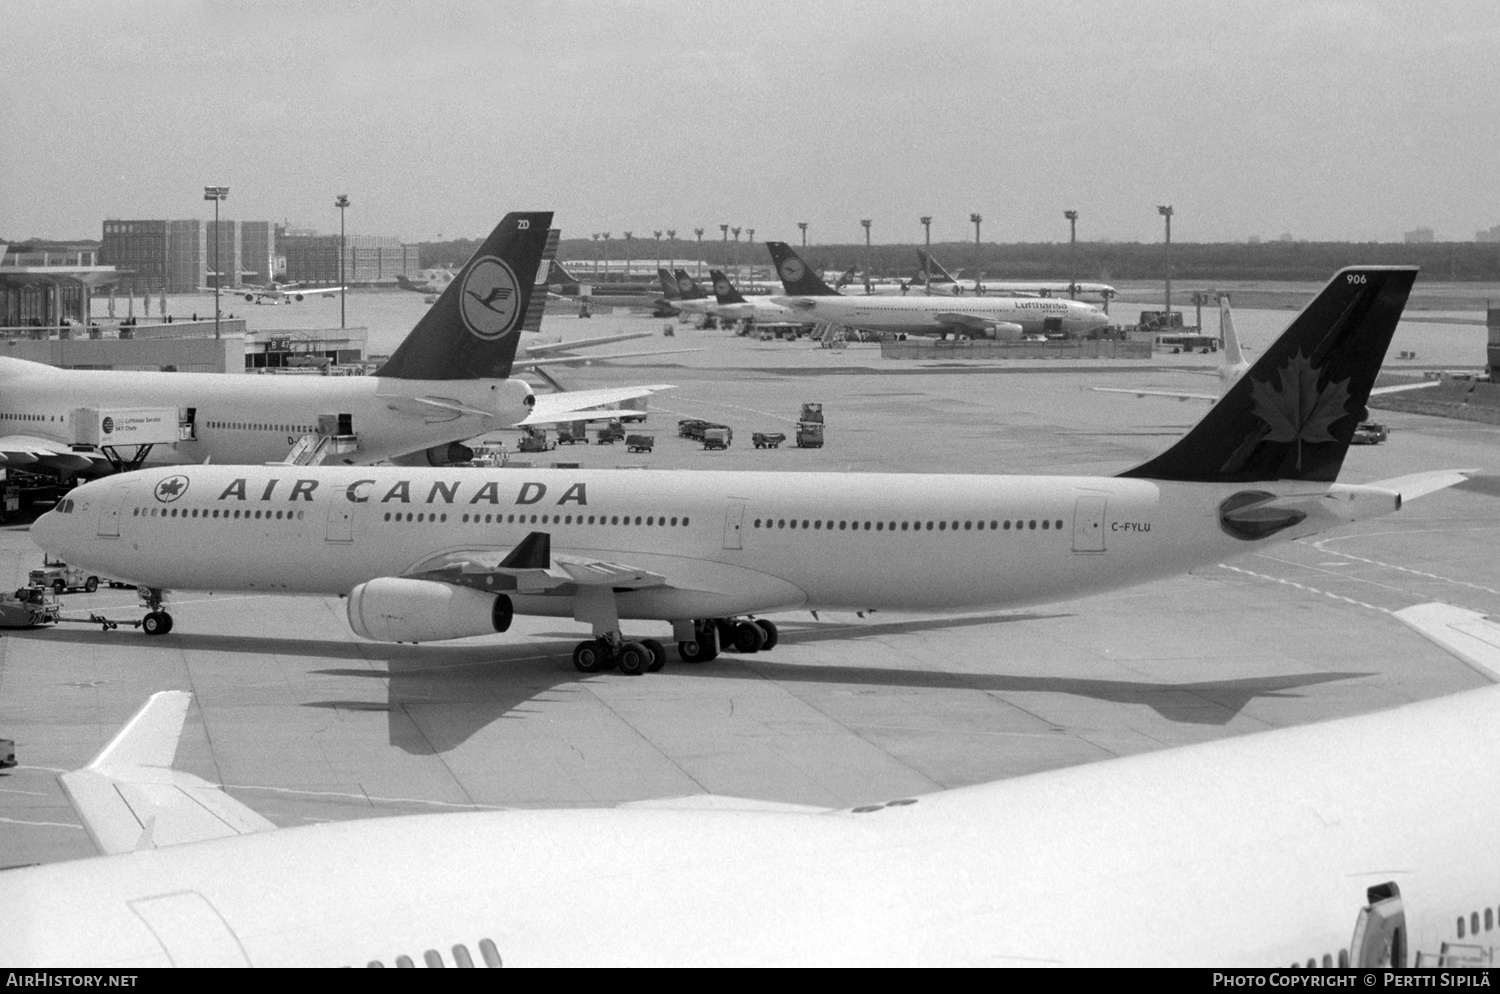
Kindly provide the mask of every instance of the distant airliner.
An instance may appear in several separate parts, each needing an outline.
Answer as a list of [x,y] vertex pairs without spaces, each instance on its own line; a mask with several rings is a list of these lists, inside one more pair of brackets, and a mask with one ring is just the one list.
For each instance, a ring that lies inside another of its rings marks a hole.
[[[319,377],[136,371],[66,370],[0,355],[0,454],[6,463],[64,474],[108,472],[114,466],[137,463],[263,463],[284,459],[300,438],[319,431],[320,416],[340,416],[358,439],[358,451],[340,454],[339,461],[360,464],[400,458],[422,464],[443,464],[464,456],[452,444],[499,427],[564,420],[663,389],[658,385],[536,395],[524,381],[510,376],[514,368],[580,362],[580,357],[541,355],[547,347],[517,363],[515,356],[522,327],[545,303],[533,284],[552,214],[538,212],[508,214],[385,364],[373,376]],[[124,432],[97,431],[95,423],[123,424],[133,412],[171,421],[144,451]],[[502,297],[508,302],[502,310],[489,305]]]
[[330,297],[347,288],[343,286],[308,286],[296,283],[285,285],[272,280],[267,286],[248,286],[241,288],[236,288],[233,292],[242,294],[247,302],[258,304],[269,302],[274,304],[300,302],[306,298],[319,295]]
[[[1290,984],[1301,968],[1494,967],[1500,868],[1489,828],[1500,814],[1500,686],[1353,718],[1247,735],[980,785],[833,810],[707,794],[594,809],[508,810],[351,820],[281,829],[213,784],[170,767],[192,698],[182,691],[158,692],[87,767],[58,778],[101,857],[0,871],[0,905],[11,917],[0,933],[0,959],[9,969],[180,966],[480,967],[585,965],[1118,966],[1272,967]],[[1420,604],[1396,615],[1477,667],[1492,665],[1500,628],[1474,612]],[[1433,975],[1482,980],[1484,973]]]
[[917,293],[900,296],[878,295],[842,296],[818,277],[786,242],[766,242],[787,294],[771,298],[777,303],[805,312],[810,320],[873,332],[994,338],[1018,338],[1023,334],[1083,334],[1108,325],[1108,316],[1096,306],[1073,300],[992,296],[941,297]]
[[32,526],[31,538],[67,562],[144,587],[148,634],[171,629],[162,590],[256,590],[346,595],[349,624],[361,637],[388,642],[426,642],[507,631],[514,613],[572,617],[594,632],[574,649],[574,664],[583,673],[610,666],[635,674],[666,662],[660,643],[624,637],[623,620],[668,621],[684,661],[712,660],[722,639],[749,653],[776,644],[775,624],[749,616],[793,608],[949,610],[1039,604],[1138,585],[1350,522],[1392,513],[1405,501],[1460,481],[1463,473],[1448,470],[1352,486],[1335,481],[1417,270],[1399,267],[1360,267],[1341,270],[1249,371],[1180,441],[1150,461],[1116,477],[576,470],[445,471],[375,467],[185,467],[168,476],[135,474],[81,486]]

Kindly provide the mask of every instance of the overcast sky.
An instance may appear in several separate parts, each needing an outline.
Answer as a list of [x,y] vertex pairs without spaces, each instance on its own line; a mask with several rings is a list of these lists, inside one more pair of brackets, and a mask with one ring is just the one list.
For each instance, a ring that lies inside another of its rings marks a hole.
[[1292,235],[1313,240],[1394,240],[1418,225],[1459,241],[1500,222],[1500,3],[1495,0],[1179,2],[779,2],[315,3],[80,2],[4,0],[0,48],[0,237],[99,238],[103,218],[212,217],[201,186],[229,185],[224,217],[283,221],[337,232],[336,194],[350,194],[349,232],[398,235],[409,241],[484,234],[507,209],[554,209],[566,236],[705,227],[716,238],[720,222],[756,228],[756,239],[797,240],[796,221],[808,221],[810,242],[857,242],[869,217],[876,241],[920,241],[919,215],[932,214],[934,241],[974,237],[968,214],[981,212],[985,241],[1067,240],[1063,209],[1080,211],[1079,238],[1154,241],[1162,235],[1156,204],[1175,205],[1174,240],[1209,241]]

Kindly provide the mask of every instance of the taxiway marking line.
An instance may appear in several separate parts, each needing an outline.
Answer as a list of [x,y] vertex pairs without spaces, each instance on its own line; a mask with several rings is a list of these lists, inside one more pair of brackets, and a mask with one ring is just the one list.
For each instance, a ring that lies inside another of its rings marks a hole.
[[1230,566],[1226,564],[1218,564],[1220,568],[1256,578],[1293,587],[1308,592],[1321,595],[1329,598],[1389,615],[1395,614],[1392,610],[1374,605],[1348,597],[1323,590],[1290,580],[1259,573],[1238,567]]
[[46,821],[29,821],[21,819],[16,819],[0,817],[0,823],[45,827],[56,827],[69,828],[79,830],[84,830],[82,825],[67,823],[57,823]]
[[1500,596],[1500,591],[1481,585],[1415,569],[1355,555],[1337,550],[1324,548],[1324,543],[1334,539],[1322,539],[1311,544],[1320,551],[1345,557],[1352,560],[1410,574],[1427,579],[1437,580]]
[[482,804],[475,802],[463,803],[411,798],[383,797],[361,793],[308,790],[258,785],[223,784],[226,789],[266,791],[276,793],[309,796],[336,797],[367,801],[375,803],[398,803],[463,809],[468,810],[482,809],[487,810],[510,810],[507,806]]

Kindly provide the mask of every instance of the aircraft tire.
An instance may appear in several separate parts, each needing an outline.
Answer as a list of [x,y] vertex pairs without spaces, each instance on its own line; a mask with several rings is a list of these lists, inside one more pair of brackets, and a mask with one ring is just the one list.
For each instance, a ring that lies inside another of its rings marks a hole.
[[97,577],[89,577],[86,581],[84,588],[85,592],[92,593],[98,590],[99,582]]
[[162,613],[153,611],[146,614],[142,623],[142,631],[149,636],[156,636],[165,634],[169,630]]
[[170,633],[174,627],[174,619],[167,611],[160,611],[159,614],[163,627],[163,634]]
[[753,623],[761,629],[766,637],[760,651],[768,651],[774,648],[779,642],[779,632],[777,627],[773,622],[763,619],[758,619]]
[[666,663],[666,650],[660,641],[652,639],[643,639],[639,642],[651,653],[652,659],[647,671],[652,672],[660,671]]
[[678,646],[679,657],[684,661],[690,663],[702,663],[707,662],[714,658],[716,654],[707,646],[703,643],[698,641],[679,641]]
[[575,667],[579,672],[588,673],[595,673],[605,668],[604,664],[607,658],[603,645],[595,640],[585,640],[576,646],[573,653],[573,662]]
[[619,671],[623,674],[629,676],[638,676],[644,674],[654,661],[650,650],[638,642],[626,642],[621,647],[618,653],[616,661]]
[[740,652],[749,654],[760,651],[764,646],[767,640],[766,632],[753,622],[738,622],[732,628],[732,639],[734,647]]

